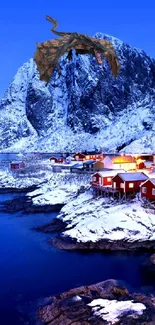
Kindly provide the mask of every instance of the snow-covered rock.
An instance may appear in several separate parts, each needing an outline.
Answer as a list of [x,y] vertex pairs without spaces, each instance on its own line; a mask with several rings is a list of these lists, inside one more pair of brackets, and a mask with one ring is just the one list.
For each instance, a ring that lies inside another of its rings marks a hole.
[[[117,324],[125,325],[134,324],[139,325],[143,324],[148,325],[154,324],[155,307],[154,300],[155,298],[153,294],[149,295],[130,293],[121,281],[119,281],[110,279],[96,284],[77,287],[56,296],[50,297],[46,299],[46,306],[44,301],[43,307],[39,309],[38,314],[41,321],[45,324],[57,325],[66,324],[78,324],[76,325],[84,324],[91,325],[103,324],[112,325]],[[78,296],[78,300],[74,298]]]
[[90,175],[79,175],[67,173],[51,173],[51,175],[50,180],[46,183],[40,186],[40,188],[32,192],[27,194],[30,197],[32,197],[32,201],[34,205],[40,206],[51,205],[55,205],[59,204],[62,205],[67,203],[71,201],[72,198],[76,196],[78,190],[82,186],[89,187]]
[[[50,173],[45,173],[44,178],[42,175],[42,171],[40,171],[40,173],[37,173],[36,176],[30,177],[30,175],[26,175],[23,177],[19,175],[8,170],[1,170],[0,173],[0,189],[5,188],[3,189],[7,189],[9,188],[16,189],[20,191],[21,189],[25,189],[32,186],[40,185],[44,182],[48,182],[51,176]],[[39,174],[40,174],[41,177],[39,177]]]
[[129,243],[149,241],[155,241],[155,215],[153,211],[142,208],[141,202],[136,199],[128,203],[118,204],[114,201],[110,203],[108,202],[109,198],[93,198],[91,193],[87,191],[66,204],[61,210],[61,212],[58,217],[68,224],[69,229],[64,231],[63,235],[71,238],[76,239],[77,243],[95,243],[104,240],[108,242],[121,241],[119,242],[126,241]]
[[109,67],[106,61],[103,67],[98,65],[94,57],[87,55],[74,57],[73,61],[69,62],[63,56],[60,60],[62,75],[58,79],[58,75],[55,71],[47,88],[44,82],[39,80],[39,74],[32,58],[21,67],[0,102],[0,150],[13,152],[22,151],[50,151],[56,152],[100,149],[119,150],[126,152],[150,152],[155,150],[155,124],[154,120],[155,108],[155,61],[148,56],[145,52],[134,48],[111,36],[105,35],[101,33],[97,33],[94,37],[108,39],[112,41],[119,58],[121,69],[120,75],[114,80]]

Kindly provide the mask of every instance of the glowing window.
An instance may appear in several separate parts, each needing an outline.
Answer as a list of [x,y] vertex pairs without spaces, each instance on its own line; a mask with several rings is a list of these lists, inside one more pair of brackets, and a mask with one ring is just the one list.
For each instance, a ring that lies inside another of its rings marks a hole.
[[113,187],[116,188],[116,182],[113,182]]
[[155,189],[152,189],[152,195],[155,195]]

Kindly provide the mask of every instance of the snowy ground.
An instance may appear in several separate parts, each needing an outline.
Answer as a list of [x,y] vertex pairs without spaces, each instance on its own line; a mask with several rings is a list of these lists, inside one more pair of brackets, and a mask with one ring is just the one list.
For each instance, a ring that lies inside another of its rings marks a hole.
[[[5,171],[0,171],[0,188],[15,188],[20,189],[27,188],[33,185],[38,185],[45,181],[49,181],[48,180],[50,177],[50,173],[46,173],[43,175],[41,171],[35,175],[31,177],[28,175],[20,176],[16,173],[12,173],[11,171],[7,170]],[[40,174],[40,178],[39,176]]]
[[96,299],[87,305],[93,308],[92,309],[92,310],[95,316],[97,316],[108,322],[111,322],[108,324],[115,324],[119,321],[122,316],[126,315],[135,319],[140,315],[142,315],[144,310],[146,309],[145,305],[141,303],[133,303],[135,302],[129,300],[125,301],[121,301],[104,299]]
[[108,203],[109,198],[93,198],[92,194],[88,191],[85,193],[81,194],[75,199],[66,204],[62,209],[58,217],[68,223],[68,228],[73,227],[62,234],[77,239],[78,242],[96,242],[102,239],[105,239],[109,241],[120,240],[126,240],[129,242],[149,240],[155,240],[155,214],[153,214],[153,210],[146,210],[141,206],[141,202],[136,199],[131,203],[127,203],[116,205],[114,202]]
[[[32,200],[34,205],[46,205],[65,204],[69,202],[77,193],[78,189],[82,186],[88,187],[90,186],[89,184],[91,176],[89,175],[80,175],[72,174],[64,172],[65,173],[51,173],[51,176],[49,181],[41,186],[39,189],[27,194],[28,196],[32,196]],[[37,196],[33,198],[36,194]]]

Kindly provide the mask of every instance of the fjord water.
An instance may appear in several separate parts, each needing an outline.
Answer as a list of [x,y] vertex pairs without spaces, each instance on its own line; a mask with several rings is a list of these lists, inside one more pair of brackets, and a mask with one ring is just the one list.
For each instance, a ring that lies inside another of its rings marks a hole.
[[[65,291],[71,288],[99,282],[111,278],[120,279],[126,282],[136,290],[140,290],[146,286],[151,285],[155,289],[155,278],[150,279],[142,271],[141,265],[147,257],[147,254],[135,255],[131,254],[101,253],[89,253],[67,252],[55,249],[51,246],[47,242],[51,235],[37,232],[31,229],[33,227],[48,223],[51,219],[55,217],[56,213],[46,213],[23,215],[19,213],[13,214],[0,213],[0,324],[7,325],[35,324],[36,322],[28,315],[36,309],[38,303],[42,298]],[[17,194],[4,194],[0,196],[0,202],[15,197]]]

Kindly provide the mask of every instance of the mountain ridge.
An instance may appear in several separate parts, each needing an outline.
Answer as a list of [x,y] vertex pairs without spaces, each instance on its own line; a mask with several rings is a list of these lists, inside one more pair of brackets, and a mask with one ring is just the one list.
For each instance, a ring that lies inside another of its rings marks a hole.
[[35,62],[31,59],[18,69],[17,73],[0,101],[0,151],[54,151],[72,151],[101,149],[111,151],[122,150],[126,152],[138,153],[139,147],[141,152],[150,152],[155,151],[155,126],[154,122],[155,106],[155,60],[151,58],[142,50],[134,48],[120,40],[112,36],[98,32],[93,37],[108,39],[113,43],[120,62],[120,75],[115,79],[113,78],[108,63],[104,61],[103,67],[97,65],[95,58],[89,55],[80,55],[77,57],[73,56],[73,61],[70,62],[65,59],[65,56],[60,59],[60,65],[62,73],[59,79],[56,70],[51,78],[48,88],[45,83],[39,80],[39,74],[36,67]]

